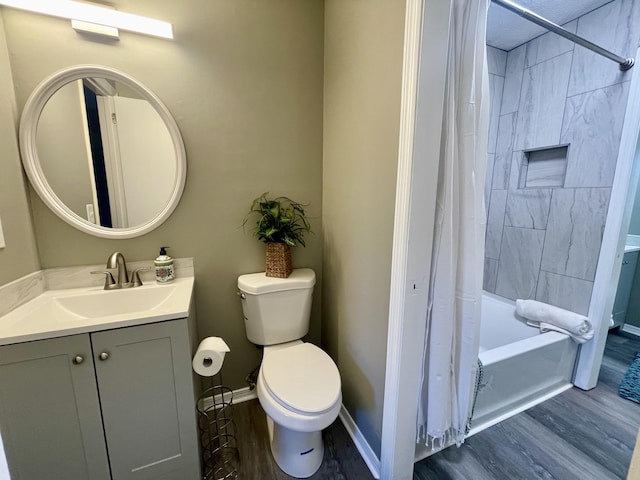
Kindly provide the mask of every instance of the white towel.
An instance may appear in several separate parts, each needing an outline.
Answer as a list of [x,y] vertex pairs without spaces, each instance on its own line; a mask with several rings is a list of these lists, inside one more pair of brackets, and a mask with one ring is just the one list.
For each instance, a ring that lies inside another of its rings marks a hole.
[[545,332],[551,330],[560,332],[569,335],[578,343],[583,343],[589,340],[593,337],[594,333],[592,325],[588,318],[582,315],[534,300],[526,300],[518,299],[516,302],[516,313],[526,319],[529,325],[540,328],[541,332]]

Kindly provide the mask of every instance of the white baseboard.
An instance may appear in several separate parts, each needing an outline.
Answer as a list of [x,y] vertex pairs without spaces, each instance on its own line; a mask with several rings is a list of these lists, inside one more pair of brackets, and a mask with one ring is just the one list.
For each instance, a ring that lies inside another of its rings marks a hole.
[[368,443],[344,405],[342,405],[339,415],[339,417],[364,461],[375,479],[380,479],[380,461],[377,456]]
[[628,324],[625,323],[621,328],[622,331],[631,334],[638,336],[640,336],[640,328],[636,326]]
[[[233,403],[236,404],[251,400],[257,398],[257,391],[255,388],[251,391],[249,387],[245,387],[233,391],[224,395],[224,398],[221,398],[221,395],[216,395],[216,403],[220,404],[223,401],[228,402],[232,395]],[[206,397],[202,400],[204,405],[201,407],[204,409],[210,408],[213,404],[213,396],[208,396],[210,397]]]

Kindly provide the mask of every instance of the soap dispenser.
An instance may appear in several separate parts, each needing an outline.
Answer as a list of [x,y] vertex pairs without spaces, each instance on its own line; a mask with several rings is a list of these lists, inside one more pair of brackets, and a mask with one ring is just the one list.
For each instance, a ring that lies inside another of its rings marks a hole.
[[175,279],[174,264],[173,258],[167,255],[166,249],[170,247],[161,247],[158,257],[154,260],[156,281],[162,283],[170,282]]

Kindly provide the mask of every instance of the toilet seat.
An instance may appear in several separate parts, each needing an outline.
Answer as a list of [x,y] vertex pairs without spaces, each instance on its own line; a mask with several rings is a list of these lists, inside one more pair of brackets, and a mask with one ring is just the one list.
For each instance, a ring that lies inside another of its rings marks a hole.
[[310,343],[302,343],[275,351],[265,355],[262,363],[261,372],[264,385],[273,399],[285,408],[302,415],[320,415],[334,409],[337,402],[341,401],[341,384],[339,372],[333,360],[321,349]]

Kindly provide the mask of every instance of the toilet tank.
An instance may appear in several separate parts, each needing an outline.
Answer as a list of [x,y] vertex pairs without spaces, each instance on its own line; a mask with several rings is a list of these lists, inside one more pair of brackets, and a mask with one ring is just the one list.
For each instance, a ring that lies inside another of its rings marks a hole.
[[266,277],[264,272],[238,276],[238,287],[241,293],[243,313],[247,337],[252,343],[259,345],[271,345],[288,342],[302,338],[308,332],[312,299],[312,294],[315,283],[315,273],[310,269],[295,269],[287,279],[280,278]]

